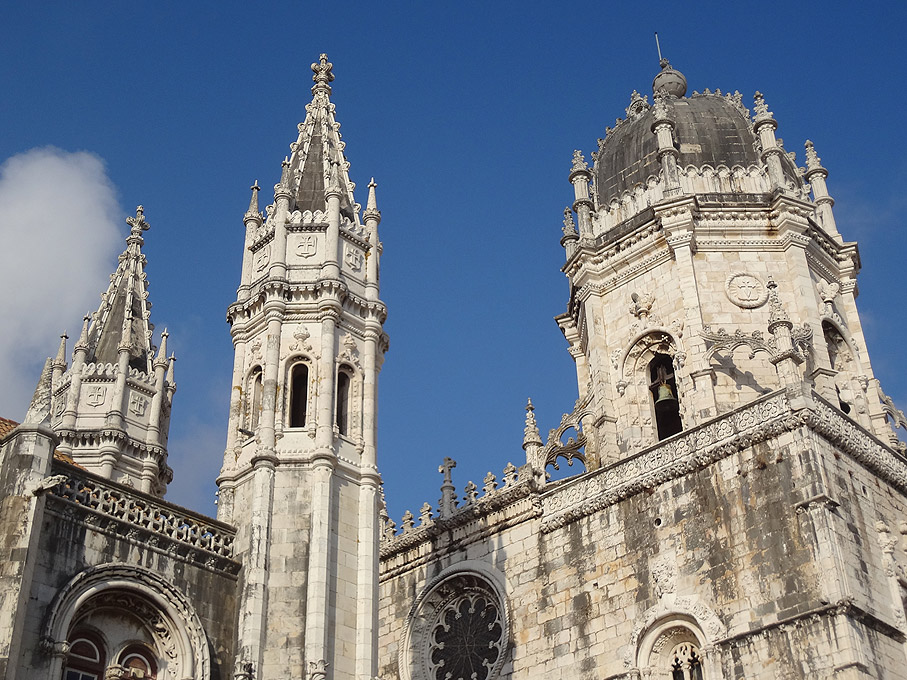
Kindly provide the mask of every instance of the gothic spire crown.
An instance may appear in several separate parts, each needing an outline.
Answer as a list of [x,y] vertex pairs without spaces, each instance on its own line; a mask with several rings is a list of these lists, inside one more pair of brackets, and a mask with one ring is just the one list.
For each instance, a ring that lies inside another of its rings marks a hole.
[[151,304],[148,300],[147,279],[144,269],[147,260],[141,250],[144,240],[141,234],[151,227],[145,218],[143,206],[139,205],[134,217],[127,217],[126,222],[130,227],[130,232],[126,239],[126,250],[119,256],[117,270],[110,276],[110,284],[106,292],[102,294],[100,306],[91,318],[91,325],[83,334],[76,348],[84,344],[87,351],[87,360],[91,362],[117,364],[120,349],[128,349],[130,355],[129,366],[150,374],[153,357],[151,338],[153,327],[149,322]]

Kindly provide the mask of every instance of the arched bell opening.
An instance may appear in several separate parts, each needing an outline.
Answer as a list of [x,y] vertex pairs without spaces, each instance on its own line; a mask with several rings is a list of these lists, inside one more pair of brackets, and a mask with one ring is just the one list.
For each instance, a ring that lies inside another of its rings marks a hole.
[[649,364],[649,389],[652,399],[655,416],[658,439],[662,440],[682,431],[683,427],[680,414],[680,405],[673,365],[671,357],[665,354],[657,354]]

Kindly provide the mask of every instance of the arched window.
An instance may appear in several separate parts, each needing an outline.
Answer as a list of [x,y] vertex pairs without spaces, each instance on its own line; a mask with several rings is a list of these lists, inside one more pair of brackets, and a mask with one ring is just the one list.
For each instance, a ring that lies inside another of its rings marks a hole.
[[256,367],[253,371],[250,377],[250,383],[251,401],[249,405],[250,410],[249,417],[249,429],[253,431],[257,429],[259,422],[261,413],[263,392],[263,376],[261,367]]
[[308,394],[309,372],[308,367],[305,363],[299,362],[292,366],[290,373],[289,421],[289,427],[298,428],[305,427],[307,419]]
[[349,429],[350,397],[351,377],[348,368],[342,366],[337,375],[336,398],[336,423],[338,430],[341,435],[349,435]]
[[63,676],[63,680],[99,680],[103,678],[106,665],[106,657],[103,644],[98,636],[84,631],[79,631],[72,638],[70,649],[67,656]]
[[682,642],[673,648],[670,655],[671,661],[671,666],[672,680],[703,680],[702,665],[701,656],[697,647],[691,642]]
[[131,678],[149,678],[153,680],[156,676],[157,670],[157,665],[155,657],[151,651],[143,645],[133,644],[128,646],[120,653],[119,660],[119,665],[125,669],[126,677]]
[[649,390],[652,395],[656,419],[658,439],[662,440],[682,431],[683,427],[681,422],[679,401],[671,357],[664,354],[657,354],[649,364]]

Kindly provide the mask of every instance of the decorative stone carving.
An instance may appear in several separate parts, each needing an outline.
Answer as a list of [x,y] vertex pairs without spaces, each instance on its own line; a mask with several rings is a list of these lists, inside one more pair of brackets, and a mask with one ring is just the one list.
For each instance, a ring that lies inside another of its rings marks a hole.
[[148,400],[140,394],[134,393],[130,396],[129,406],[129,410],[135,415],[140,417],[144,415],[146,409],[148,404]]
[[398,662],[401,680],[492,680],[497,677],[505,660],[510,633],[509,613],[501,588],[495,579],[485,575],[486,568],[470,561],[444,572],[430,584],[417,599],[407,620],[398,654]]
[[95,407],[99,407],[105,402],[106,398],[107,387],[100,385],[93,385],[88,387],[86,399],[86,403],[90,406]]
[[635,292],[631,294],[631,301],[629,308],[630,313],[638,319],[642,320],[649,316],[652,307],[654,303],[654,296],[647,292],[643,291],[641,292]]
[[359,248],[345,243],[344,248],[344,259],[348,266],[355,271],[359,271],[362,267],[364,256],[363,258],[363,253]]
[[[302,234],[296,247],[296,253],[299,257],[308,258],[316,254],[317,250],[317,237],[313,234]],[[300,214],[300,222],[302,218]]]
[[757,276],[748,272],[738,271],[728,276],[725,285],[726,294],[729,300],[739,307],[747,309],[757,308],[763,305],[768,299],[768,288]]

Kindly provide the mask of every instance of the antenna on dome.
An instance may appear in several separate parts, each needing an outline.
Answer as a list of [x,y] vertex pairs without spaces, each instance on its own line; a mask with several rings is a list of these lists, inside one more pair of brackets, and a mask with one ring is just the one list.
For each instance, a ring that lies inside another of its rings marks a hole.
[[662,60],[662,56],[657,30],[654,34],[659,60],[660,63]]

